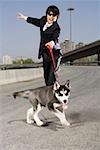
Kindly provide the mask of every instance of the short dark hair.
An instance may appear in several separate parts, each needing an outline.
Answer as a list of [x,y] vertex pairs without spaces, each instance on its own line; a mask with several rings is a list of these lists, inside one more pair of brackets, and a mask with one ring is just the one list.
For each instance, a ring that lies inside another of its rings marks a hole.
[[48,7],[46,11],[46,17],[48,13],[53,12],[54,17],[55,16],[59,16],[60,13],[58,7],[53,5],[52,5]]

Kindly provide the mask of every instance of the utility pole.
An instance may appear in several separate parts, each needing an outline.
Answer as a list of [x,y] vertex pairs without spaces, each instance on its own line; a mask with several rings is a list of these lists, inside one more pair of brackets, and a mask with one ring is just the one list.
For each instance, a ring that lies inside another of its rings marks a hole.
[[74,11],[74,8],[69,8],[67,9],[70,13],[70,52],[72,49],[72,11]]

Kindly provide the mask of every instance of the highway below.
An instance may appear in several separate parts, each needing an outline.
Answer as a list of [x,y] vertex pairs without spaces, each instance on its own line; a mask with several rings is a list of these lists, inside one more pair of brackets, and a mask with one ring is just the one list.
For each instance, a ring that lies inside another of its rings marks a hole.
[[40,115],[40,118],[45,121],[48,121],[48,126],[42,127],[37,127],[35,124],[29,125],[26,122],[26,114],[27,110],[32,106],[29,101],[21,98],[17,98],[16,100],[12,97],[12,93],[15,91],[26,89],[34,88],[44,86],[44,78],[38,78],[28,82],[22,82],[11,84],[4,85],[0,86],[0,150],[100,150],[100,66],[61,66],[59,73],[59,79],[62,85],[69,79],[71,83],[71,94],[70,98],[69,107],[66,111],[66,116],[69,122],[72,124],[71,127],[62,127],[58,119],[45,108]]

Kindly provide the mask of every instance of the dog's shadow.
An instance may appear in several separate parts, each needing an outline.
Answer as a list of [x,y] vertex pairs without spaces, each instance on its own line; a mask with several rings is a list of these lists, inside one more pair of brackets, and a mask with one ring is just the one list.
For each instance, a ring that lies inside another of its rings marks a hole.
[[[40,127],[42,128],[45,128],[50,129],[54,131],[57,131],[59,129],[63,129],[64,128],[60,123],[56,123],[58,122],[56,117],[51,117],[53,118],[47,118],[49,119],[40,120],[44,122],[45,123],[41,126],[39,126],[41,127],[37,126],[35,122],[31,124],[27,124],[26,119],[19,119],[8,121],[8,125],[9,123],[10,125],[17,122],[18,124],[19,122],[22,123],[22,122],[30,126],[33,126],[39,128],[37,127],[41,128]],[[55,121],[54,122],[54,120],[55,120]]]
[[[58,119],[58,117],[57,119],[54,115],[54,117],[51,117],[42,119],[40,120],[44,122],[44,123],[41,127],[42,128],[49,129],[54,131],[58,131],[59,129],[63,129],[66,127],[62,125],[61,125],[60,121]],[[80,120],[81,114],[73,112],[74,113],[68,114],[70,115],[65,117],[68,118],[70,118],[71,122],[71,127],[70,125],[71,128],[74,127],[82,125],[82,121]],[[17,123],[15,122],[20,123],[18,122],[22,123],[22,122],[30,126],[34,126],[38,128],[39,127],[40,129],[39,125],[38,127],[35,122],[31,124],[27,124],[26,119],[18,119],[14,120],[8,121],[8,124]]]
[[[71,124],[70,128],[71,126],[71,128],[84,125],[84,123],[91,122],[100,122],[100,110],[84,110],[82,111],[76,112],[72,112],[68,114],[66,114],[66,117]],[[40,127],[43,128],[41,127],[55,131],[58,131],[58,129],[64,129],[65,127],[61,125],[59,119],[54,116],[55,117],[45,118],[41,120],[44,122],[44,125]],[[15,122],[23,122],[27,124],[25,119],[19,119],[17,120],[12,120],[7,123],[10,124],[11,124]],[[33,123],[32,125],[31,123],[31,126],[34,125],[32,126],[39,127],[35,124],[37,123]]]
[[24,119],[18,119],[14,120],[8,121],[8,124],[11,124],[17,122],[22,122],[26,123],[26,120]]
[[[82,126],[86,123],[93,122],[100,122],[100,110],[98,109],[87,109],[89,110],[84,110],[77,112],[75,112],[75,111],[68,114],[66,112],[66,118],[70,123],[71,124],[70,128]],[[51,117],[53,118],[48,118],[49,121],[49,119],[52,120],[49,124],[48,128],[54,129],[52,128],[55,126],[58,128],[63,129],[64,127],[60,124],[59,120],[55,117]]]
[[64,129],[64,126],[62,126],[59,120],[55,117],[53,117],[46,119],[44,122],[46,121],[47,126],[46,124],[45,128],[55,131],[58,131],[58,129]]

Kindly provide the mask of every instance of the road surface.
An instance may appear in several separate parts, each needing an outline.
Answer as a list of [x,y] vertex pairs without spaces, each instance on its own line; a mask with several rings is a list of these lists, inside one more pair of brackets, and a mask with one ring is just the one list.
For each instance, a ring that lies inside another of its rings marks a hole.
[[48,121],[48,126],[42,127],[38,127],[34,124],[29,126],[26,122],[26,114],[27,110],[32,106],[28,101],[21,98],[13,99],[12,94],[15,91],[26,89],[39,87],[44,85],[44,81],[42,77],[35,80],[28,82],[24,82],[13,84],[5,85],[0,87],[0,150],[100,150],[100,67],[92,66],[94,67],[79,66],[73,67],[75,66],[62,66],[59,72],[59,78],[61,83],[64,84],[67,79],[69,79],[71,83],[71,93],[69,107],[66,112],[66,116],[69,121],[72,125],[71,127],[62,127],[58,119],[45,108],[40,115],[40,118],[45,121]]

